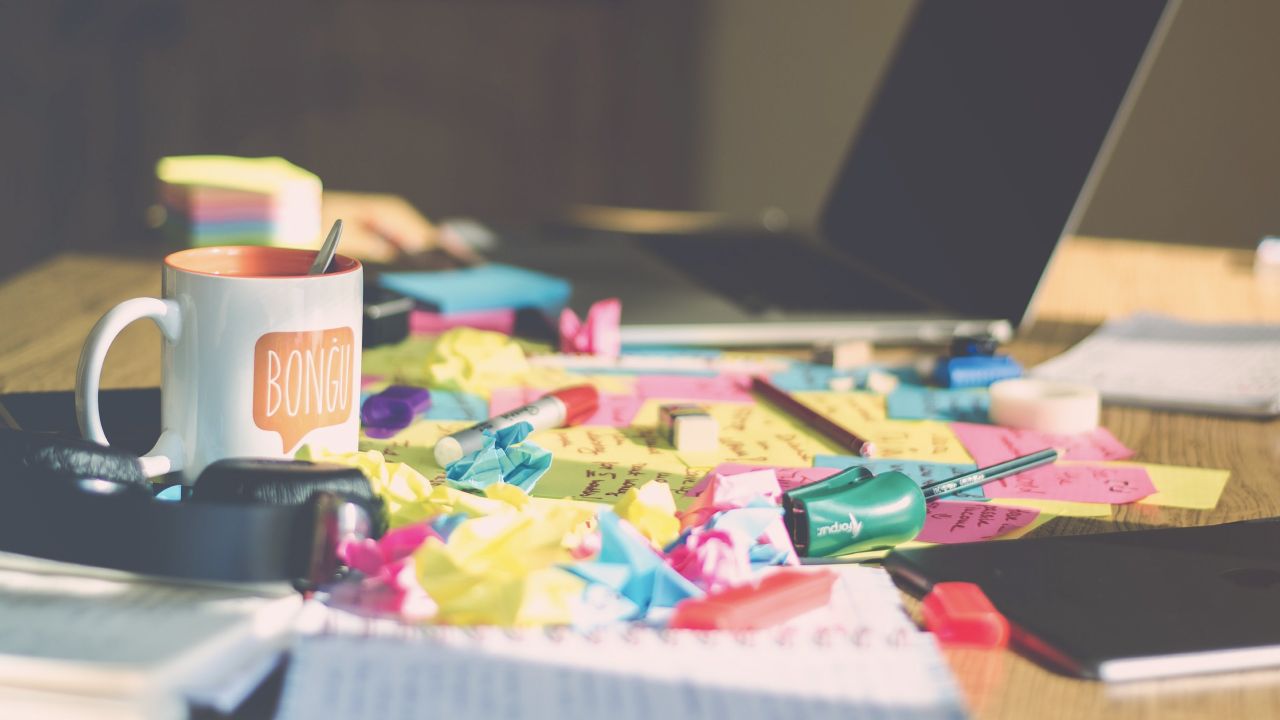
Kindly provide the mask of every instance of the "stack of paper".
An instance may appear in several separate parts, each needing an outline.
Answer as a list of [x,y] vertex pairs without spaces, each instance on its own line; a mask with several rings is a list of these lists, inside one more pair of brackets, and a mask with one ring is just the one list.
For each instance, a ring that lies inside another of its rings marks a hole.
[[0,570],[0,717],[119,718],[186,718],[189,703],[229,712],[272,670],[287,643],[301,599],[296,593],[271,598],[229,589],[129,581],[112,577],[86,577]]
[[317,176],[279,157],[247,158],[224,156],[180,156],[161,158],[156,167],[165,231],[182,243],[194,246],[251,244],[293,247],[315,247],[320,237],[322,183]]

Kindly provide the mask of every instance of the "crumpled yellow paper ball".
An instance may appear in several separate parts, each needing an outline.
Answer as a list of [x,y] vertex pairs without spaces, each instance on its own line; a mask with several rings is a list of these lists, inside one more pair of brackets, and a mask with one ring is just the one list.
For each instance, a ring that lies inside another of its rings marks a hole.
[[432,537],[414,553],[419,583],[438,605],[438,622],[458,624],[492,624],[515,626],[571,623],[586,583],[556,566],[575,559],[564,541],[595,515],[588,509],[565,502],[544,504],[527,503],[522,511],[503,512],[464,521],[451,532],[446,542]]
[[528,372],[529,368],[524,352],[516,341],[504,334],[470,328],[454,328],[440,335],[425,359],[426,372],[431,389],[457,390],[489,397],[495,387],[518,385],[520,376]]
[[637,488],[630,488],[613,507],[615,513],[621,518],[626,520],[657,548],[662,549],[680,534],[680,522],[676,516],[676,507],[669,485],[665,482],[658,480],[652,480]]

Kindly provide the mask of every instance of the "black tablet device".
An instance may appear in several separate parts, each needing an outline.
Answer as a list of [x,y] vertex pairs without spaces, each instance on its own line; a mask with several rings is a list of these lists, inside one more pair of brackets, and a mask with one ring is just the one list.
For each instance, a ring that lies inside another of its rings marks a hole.
[[952,581],[976,582],[1010,623],[1015,644],[1057,668],[1078,675],[1112,682],[1280,666],[1280,518],[1207,526],[943,546],[894,551],[883,562],[900,587],[923,596],[936,583]]

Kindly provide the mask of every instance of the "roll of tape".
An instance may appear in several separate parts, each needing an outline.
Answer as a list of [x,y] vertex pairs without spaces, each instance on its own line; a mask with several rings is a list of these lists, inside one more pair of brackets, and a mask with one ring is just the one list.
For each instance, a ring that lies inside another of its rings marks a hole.
[[1047,381],[1030,378],[1017,378],[999,381],[990,385],[990,402],[989,415],[992,422],[1002,426],[1058,434],[1073,434],[1091,431],[1099,427],[1100,397],[1095,389],[1085,386]]

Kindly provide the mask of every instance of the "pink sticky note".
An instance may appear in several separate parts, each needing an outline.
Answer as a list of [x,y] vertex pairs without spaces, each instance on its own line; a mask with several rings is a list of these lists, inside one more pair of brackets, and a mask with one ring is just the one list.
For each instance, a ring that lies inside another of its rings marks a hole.
[[755,402],[749,390],[750,376],[734,374],[723,374],[712,377],[673,375],[647,375],[638,377],[636,381],[636,394],[645,399],[656,398],[680,400],[716,402]]
[[1059,435],[987,425],[957,422],[949,425],[962,444],[979,466],[986,466],[1050,448],[1065,450],[1062,460],[1122,460],[1130,457],[1135,453],[1123,445],[1106,428],[1098,428],[1092,432],[1075,435]]
[[361,379],[361,387],[362,389],[374,384],[381,382],[385,377],[381,375],[371,374],[362,374]]
[[502,387],[493,389],[490,396],[489,411],[490,417],[495,417],[528,404],[544,395],[546,391],[524,387]]
[[685,494],[694,498],[702,493],[715,475],[730,475],[764,469],[771,469],[775,471],[781,490],[785,492],[793,488],[819,481],[841,471],[841,469],[816,467],[781,467],[766,465],[731,463],[723,463],[716,466]]
[[[643,399],[627,394],[609,394],[601,393],[599,397],[599,406],[595,414],[580,424],[587,426],[628,427],[643,404]],[[523,406],[547,394],[545,390],[521,387],[494,388],[490,398],[490,417],[495,416]]]
[[497,332],[509,335],[513,332],[516,314],[514,309],[502,309],[444,314],[420,309],[411,310],[409,319],[410,331],[414,334],[438,334],[457,327],[466,327]]
[[1134,502],[1155,493],[1156,489],[1146,470],[1141,467],[1112,467],[1097,465],[1070,465],[1057,464],[1030,470],[986,485],[983,490],[987,497],[998,498],[1049,499],[1082,502],[1120,504]]
[[600,394],[597,412],[581,424],[589,426],[602,426],[622,428],[629,427],[643,404],[643,399],[627,394]]
[[980,502],[943,500],[929,503],[927,507],[927,517],[923,528],[916,539],[925,542],[947,544],[988,540],[1027,526],[1039,515],[1039,511],[1035,509]]

